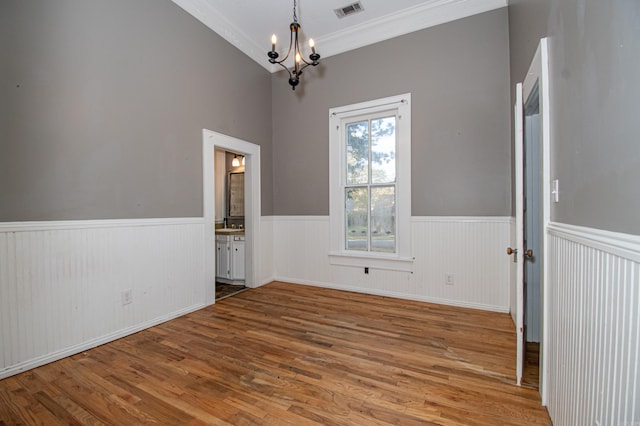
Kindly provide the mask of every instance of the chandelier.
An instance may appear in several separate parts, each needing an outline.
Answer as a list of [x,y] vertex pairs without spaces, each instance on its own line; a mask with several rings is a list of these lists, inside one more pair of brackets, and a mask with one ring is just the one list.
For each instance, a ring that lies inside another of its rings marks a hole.
[[[275,33],[271,39],[271,51],[268,52],[269,61],[270,63],[279,65],[287,71],[289,75],[289,83],[294,91],[299,82],[302,72],[308,65],[317,66],[319,63],[320,55],[316,52],[314,40],[309,38],[309,46],[312,52],[309,56],[310,63],[304,59],[299,46],[298,37],[301,26],[298,22],[296,10],[297,8],[297,2],[294,0],[293,11],[293,21],[290,25],[290,42],[288,51],[284,58],[279,61],[276,59],[280,56],[276,50],[276,45],[277,39]],[[293,50],[294,65],[291,70],[283,64],[289,57]]]

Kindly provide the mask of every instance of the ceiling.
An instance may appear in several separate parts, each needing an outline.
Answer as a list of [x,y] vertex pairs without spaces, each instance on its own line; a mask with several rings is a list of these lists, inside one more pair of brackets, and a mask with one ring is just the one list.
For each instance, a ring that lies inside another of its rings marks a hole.
[[[411,32],[476,14],[507,6],[507,0],[360,0],[363,11],[339,19],[333,10],[349,5],[357,0],[297,0],[298,5],[297,14],[303,35],[315,39],[318,53],[324,58]],[[277,69],[268,62],[267,53],[270,48],[270,36],[275,33],[278,37],[278,50],[288,48],[289,26],[293,17],[293,0],[172,0],[177,4],[268,70],[273,72]]]

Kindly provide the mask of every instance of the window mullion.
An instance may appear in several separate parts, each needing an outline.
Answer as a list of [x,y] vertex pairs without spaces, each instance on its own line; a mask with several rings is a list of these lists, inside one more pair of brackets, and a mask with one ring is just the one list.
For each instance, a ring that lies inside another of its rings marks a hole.
[[368,118],[368,165],[369,163],[368,172],[368,181],[367,185],[368,201],[368,210],[367,214],[368,216],[367,239],[367,251],[371,253],[372,247],[372,242],[371,240],[372,236],[371,229],[371,218],[372,196],[371,188],[372,180],[372,168],[373,163],[372,160],[372,128],[371,124],[372,120]]

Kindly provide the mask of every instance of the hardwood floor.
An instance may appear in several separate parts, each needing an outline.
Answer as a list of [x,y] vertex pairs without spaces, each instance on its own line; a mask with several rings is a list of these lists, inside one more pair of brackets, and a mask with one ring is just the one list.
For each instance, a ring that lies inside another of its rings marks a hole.
[[539,343],[530,342],[526,342],[525,358],[525,362],[523,371],[522,386],[534,389],[539,389],[539,357],[540,347]]
[[248,289],[243,285],[234,285],[216,282],[216,288],[215,301],[219,301],[225,298],[230,297]]
[[275,282],[223,300],[207,308],[94,349],[0,381],[0,425],[49,424],[278,425],[551,425],[536,391],[515,386],[515,338],[512,321],[508,315]]

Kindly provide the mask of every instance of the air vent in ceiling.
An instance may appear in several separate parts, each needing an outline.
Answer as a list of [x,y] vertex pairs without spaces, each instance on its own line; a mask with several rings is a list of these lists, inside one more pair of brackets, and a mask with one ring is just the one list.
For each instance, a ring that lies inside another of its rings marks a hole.
[[364,11],[364,9],[360,1],[357,1],[357,2],[338,8],[334,10],[334,11],[338,17],[339,18],[343,18],[350,15],[360,12]]

